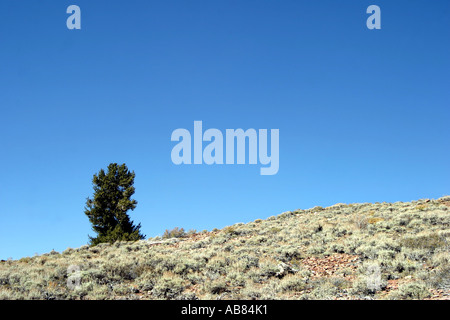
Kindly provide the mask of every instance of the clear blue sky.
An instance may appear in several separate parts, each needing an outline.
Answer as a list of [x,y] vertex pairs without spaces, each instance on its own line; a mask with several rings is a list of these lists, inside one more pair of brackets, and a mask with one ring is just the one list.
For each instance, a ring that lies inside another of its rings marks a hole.
[[[437,198],[450,193],[450,61],[450,1],[428,1],[352,1],[199,0],[183,1],[42,1],[10,0],[0,2],[0,168],[0,259],[17,258],[84,245],[93,233],[84,211],[85,200],[92,195],[92,175],[112,162],[124,163],[136,173],[135,183],[138,206],[130,215],[147,236],[161,235],[166,228],[180,227],[201,230],[264,218],[290,210],[343,203],[408,201],[421,198]],[[194,120],[202,120],[204,128],[231,129],[280,129],[280,170],[275,176],[260,176],[260,165],[174,165],[171,161],[171,132],[179,127],[193,130]],[[66,8],[72,4],[80,6],[82,13],[82,30],[68,30]],[[368,30],[366,8],[372,4],[380,5],[382,30]]]

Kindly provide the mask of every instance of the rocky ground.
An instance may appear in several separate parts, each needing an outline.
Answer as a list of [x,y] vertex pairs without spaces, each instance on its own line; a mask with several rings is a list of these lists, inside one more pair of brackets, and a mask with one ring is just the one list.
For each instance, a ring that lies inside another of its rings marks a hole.
[[253,299],[401,299],[450,300],[450,196],[437,199],[423,199],[411,202],[339,204],[325,208],[298,209],[267,218],[233,225],[220,230],[197,232],[166,232],[168,236],[176,234],[175,238],[154,238],[141,241],[103,244],[93,247],[69,248],[61,253],[53,251],[44,255],[0,262],[0,299]]

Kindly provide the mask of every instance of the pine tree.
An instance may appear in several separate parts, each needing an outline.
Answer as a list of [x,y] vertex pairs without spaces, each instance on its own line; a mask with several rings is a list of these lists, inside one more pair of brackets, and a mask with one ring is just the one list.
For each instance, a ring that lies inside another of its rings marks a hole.
[[136,227],[127,214],[127,210],[134,210],[138,202],[130,197],[135,193],[134,183],[135,173],[129,171],[125,164],[119,165],[116,163],[110,163],[107,172],[102,169],[93,176],[93,184],[94,194],[93,199],[87,198],[85,213],[88,217],[93,229],[97,234],[97,238],[89,236],[91,245],[96,245],[100,243],[107,242],[112,243],[116,241],[134,241],[146,238],[140,232],[140,223]]

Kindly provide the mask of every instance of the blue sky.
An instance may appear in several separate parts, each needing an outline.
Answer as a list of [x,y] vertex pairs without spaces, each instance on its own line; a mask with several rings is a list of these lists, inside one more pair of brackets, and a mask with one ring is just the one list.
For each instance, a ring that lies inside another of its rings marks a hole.
[[[449,19],[450,1],[276,1],[272,0],[182,1],[10,1],[0,2],[0,166],[2,170],[0,189],[0,259],[17,258],[84,245],[93,233],[84,209],[86,198],[92,196],[92,175],[112,162],[124,163],[136,173],[135,183],[138,206],[130,215],[147,236],[156,236],[173,227],[202,230],[265,218],[290,210],[343,203],[408,201],[423,198],[437,198],[450,193],[450,125],[450,64]],[[194,120],[202,120],[204,129],[280,129],[280,166],[278,174],[264,177],[259,174],[260,165],[174,165],[171,161],[171,132],[179,127],[193,131]],[[73,3],[81,7],[82,30],[68,30],[66,8]],[[381,7],[381,30],[368,30],[366,9],[371,3]]]

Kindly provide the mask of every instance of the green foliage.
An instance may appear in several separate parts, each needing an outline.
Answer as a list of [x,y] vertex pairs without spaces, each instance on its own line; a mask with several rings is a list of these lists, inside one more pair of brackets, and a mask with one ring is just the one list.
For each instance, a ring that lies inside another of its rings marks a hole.
[[176,227],[171,230],[166,229],[162,237],[163,239],[176,238],[181,238],[186,236],[187,234],[184,229],[185,228],[180,228]]
[[97,233],[97,237],[89,237],[91,245],[95,245],[106,242],[112,243],[118,241],[135,241],[146,238],[140,232],[140,223],[136,227],[128,216],[127,211],[136,209],[137,201],[131,198],[135,191],[134,184],[135,173],[129,171],[125,164],[119,165],[115,163],[109,164],[107,172],[101,169],[98,174],[93,175],[93,184],[94,194],[93,199],[88,198],[86,203],[85,212],[92,224],[93,230]]

